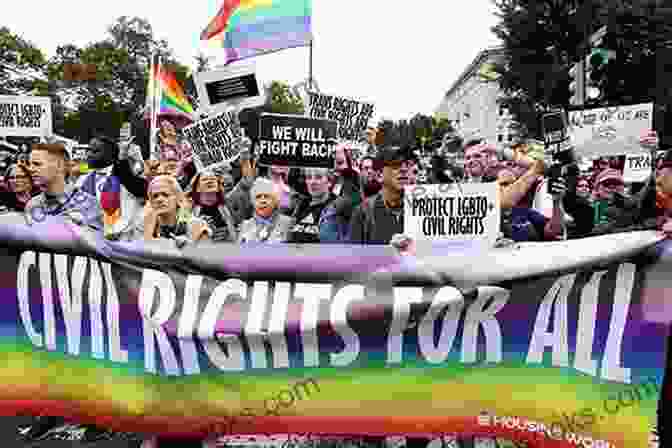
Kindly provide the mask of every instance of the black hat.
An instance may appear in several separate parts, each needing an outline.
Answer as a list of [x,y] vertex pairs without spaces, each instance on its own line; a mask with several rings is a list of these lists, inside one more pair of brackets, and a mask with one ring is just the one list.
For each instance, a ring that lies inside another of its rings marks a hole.
[[395,162],[412,161],[416,163],[419,162],[417,157],[414,153],[412,148],[407,146],[403,147],[395,146],[391,146],[380,149],[375,160],[376,169],[381,169],[390,164]]

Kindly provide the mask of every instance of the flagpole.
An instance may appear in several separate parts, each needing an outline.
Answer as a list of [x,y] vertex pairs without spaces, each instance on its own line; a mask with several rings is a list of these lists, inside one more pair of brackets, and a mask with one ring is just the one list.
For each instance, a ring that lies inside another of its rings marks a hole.
[[309,90],[312,90],[313,84],[313,40],[311,37],[309,48],[309,63],[308,82],[308,86]]
[[151,82],[152,89],[151,96],[152,100],[151,107],[150,145],[150,160],[156,160],[157,156],[156,145],[157,147],[158,109],[157,104],[159,100],[158,98],[159,94],[159,86],[157,81],[159,77],[160,63],[159,56],[154,53],[152,55],[152,62],[150,75],[153,78]]

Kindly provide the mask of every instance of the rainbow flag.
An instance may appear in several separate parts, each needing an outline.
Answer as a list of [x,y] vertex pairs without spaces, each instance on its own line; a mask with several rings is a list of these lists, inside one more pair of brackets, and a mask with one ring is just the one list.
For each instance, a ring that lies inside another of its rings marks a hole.
[[156,94],[161,96],[158,102],[158,116],[174,118],[191,123],[195,121],[193,108],[186,96],[183,89],[175,78],[174,74],[167,70],[161,64],[152,64],[148,84],[146,106],[144,112],[144,119],[151,119],[152,105]]
[[225,50],[227,63],[285,49],[309,45],[312,39],[311,25],[312,9],[311,0],[225,0],[220,10],[201,34],[201,40],[214,41]]

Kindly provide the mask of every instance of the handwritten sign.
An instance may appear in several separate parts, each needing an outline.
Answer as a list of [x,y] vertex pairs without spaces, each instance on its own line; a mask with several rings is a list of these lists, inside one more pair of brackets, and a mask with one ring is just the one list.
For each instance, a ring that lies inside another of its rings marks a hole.
[[52,137],[52,120],[51,99],[48,97],[26,96],[0,96],[0,136],[27,137]]
[[625,183],[641,182],[645,182],[652,172],[652,159],[650,154],[629,154],[625,156],[625,162],[623,172],[623,178]]
[[610,108],[598,108],[579,111],[573,111],[569,113],[569,120],[571,127],[572,140],[577,153],[585,157],[616,156],[632,153],[641,153],[645,152],[639,144],[639,139],[644,132],[652,128],[653,103],[631,106],[621,106]]

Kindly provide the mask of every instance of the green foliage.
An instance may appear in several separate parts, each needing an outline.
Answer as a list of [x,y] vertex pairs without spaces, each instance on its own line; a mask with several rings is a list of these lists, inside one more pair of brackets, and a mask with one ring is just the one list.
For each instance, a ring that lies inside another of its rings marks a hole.
[[294,93],[288,84],[280,81],[273,81],[265,87],[268,100],[269,112],[280,114],[291,114],[300,115],[304,114],[304,103],[302,98]]
[[[0,27],[0,94],[23,94],[35,90],[38,86],[38,79],[35,77],[41,75],[46,61],[45,57],[41,50],[20,36],[11,32],[7,27]],[[42,87],[42,91],[46,90]]]
[[383,120],[378,124],[378,128],[382,130],[384,146],[409,146],[415,149],[424,148],[427,150],[434,147],[441,142],[445,133],[453,131],[450,121],[446,119],[440,119],[420,114],[416,114],[409,120],[399,120],[397,123],[390,120]]

